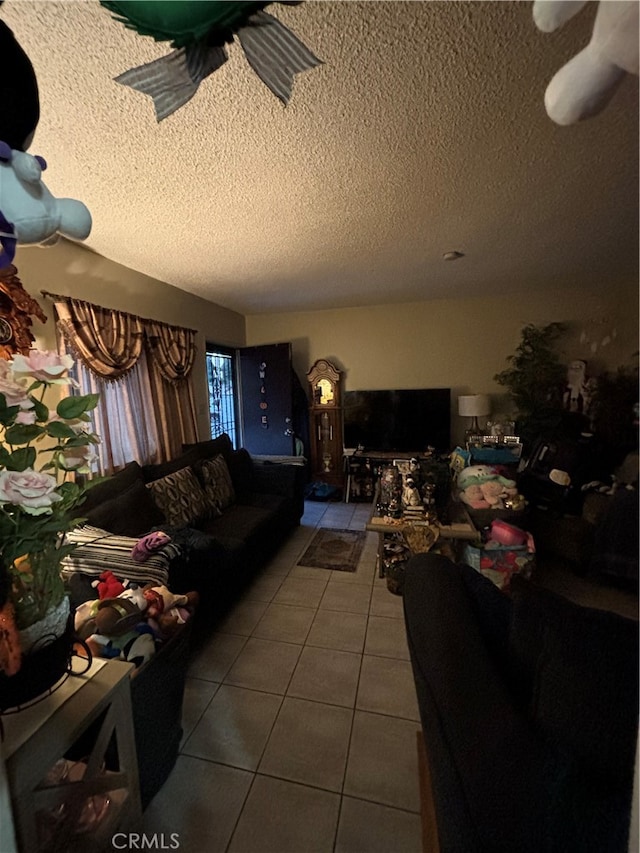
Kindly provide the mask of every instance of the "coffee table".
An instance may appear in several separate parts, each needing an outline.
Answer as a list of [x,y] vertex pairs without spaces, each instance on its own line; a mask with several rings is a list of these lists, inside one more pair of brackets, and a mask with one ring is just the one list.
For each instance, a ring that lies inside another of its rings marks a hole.
[[[385,554],[385,536],[389,542],[393,537],[406,545],[408,555],[427,552],[438,544],[452,540],[474,541],[479,537],[478,531],[462,510],[458,520],[445,524],[439,522],[429,523],[424,517],[404,516],[397,518],[381,515],[377,509],[377,491],[372,506],[372,513],[365,526],[366,530],[375,532],[379,534],[378,551],[378,571],[381,578],[385,576],[384,558]],[[452,512],[452,517],[456,518],[456,512]]]

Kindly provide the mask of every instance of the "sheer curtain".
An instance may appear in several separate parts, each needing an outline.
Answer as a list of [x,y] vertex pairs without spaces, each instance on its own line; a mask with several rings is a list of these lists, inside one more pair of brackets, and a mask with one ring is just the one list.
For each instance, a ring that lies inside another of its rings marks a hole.
[[58,320],[57,327],[68,349],[76,356],[78,379],[82,393],[100,393],[100,399],[95,418],[95,430],[102,442],[98,451],[101,472],[110,472],[135,459],[142,464],[166,461],[179,455],[182,444],[197,441],[197,419],[191,376],[196,351],[194,330],[153,321],[67,297],[43,293],[53,300]]
[[130,461],[135,460],[145,463],[154,463],[160,461],[160,436],[157,426],[152,397],[147,358],[144,349],[134,367],[119,382],[107,381],[97,376],[82,363],[78,363],[78,379],[83,393],[100,393],[100,401],[94,413],[94,431],[101,437],[101,442],[96,449],[101,473],[117,470]]

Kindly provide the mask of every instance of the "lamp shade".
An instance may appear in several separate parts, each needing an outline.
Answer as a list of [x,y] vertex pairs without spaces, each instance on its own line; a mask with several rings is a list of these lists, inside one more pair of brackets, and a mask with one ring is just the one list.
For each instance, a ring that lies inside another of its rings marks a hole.
[[488,415],[491,411],[490,400],[488,395],[479,394],[477,395],[458,396],[458,412],[461,417],[483,417]]

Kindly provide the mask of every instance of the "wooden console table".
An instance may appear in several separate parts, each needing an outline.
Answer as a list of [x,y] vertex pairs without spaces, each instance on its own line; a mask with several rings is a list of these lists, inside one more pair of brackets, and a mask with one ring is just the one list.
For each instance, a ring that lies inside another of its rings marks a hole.
[[[138,772],[130,699],[130,673],[133,665],[115,661],[95,660],[86,675],[71,677],[47,698],[17,713],[2,715],[4,734],[2,746],[18,848],[23,853],[53,853],[59,851],[112,850],[111,840],[114,833],[139,831],[141,818]],[[56,781],[51,774],[53,768],[65,768],[62,759],[92,726],[92,745],[83,759],[86,769],[71,780]],[[118,768],[114,770],[105,768],[105,753],[114,738],[116,743]],[[102,805],[100,820],[94,810]]]

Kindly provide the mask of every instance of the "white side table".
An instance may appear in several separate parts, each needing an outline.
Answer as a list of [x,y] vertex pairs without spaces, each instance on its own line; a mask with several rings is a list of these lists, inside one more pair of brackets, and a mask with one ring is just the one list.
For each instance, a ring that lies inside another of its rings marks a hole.
[[[115,832],[140,831],[141,812],[137,761],[131,711],[130,676],[132,665],[116,661],[95,660],[85,675],[70,678],[47,698],[18,713],[3,715],[4,740],[2,748],[10,794],[17,842],[21,853],[112,850],[111,839]],[[53,767],[64,768],[60,761],[94,722],[97,730],[89,755],[83,756],[84,764],[76,764],[70,777],[56,783],[46,779]],[[116,744],[118,766],[114,769],[104,769],[104,757],[113,737]]]

